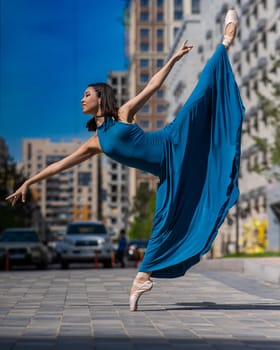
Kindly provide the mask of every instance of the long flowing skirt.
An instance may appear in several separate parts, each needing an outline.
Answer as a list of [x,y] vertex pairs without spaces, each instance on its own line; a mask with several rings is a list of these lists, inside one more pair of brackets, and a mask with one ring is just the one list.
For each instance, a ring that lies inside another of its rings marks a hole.
[[156,209],[153,230],[147,249],[139,270],[143,272],[152,272],[152,276],[162,278],[170,278],[182,276],[193,265],[199,262],[201,256],[208,252],[228,211],[234,204],[238,198],[238,175],[240,159],[241,128],[244,115],[244,109],[231,67],[225,47],[221,43],[206,65],[193,92],[173,122],[160,132],[164,140],[164,156],[161,165],[161,179],[157,193]]

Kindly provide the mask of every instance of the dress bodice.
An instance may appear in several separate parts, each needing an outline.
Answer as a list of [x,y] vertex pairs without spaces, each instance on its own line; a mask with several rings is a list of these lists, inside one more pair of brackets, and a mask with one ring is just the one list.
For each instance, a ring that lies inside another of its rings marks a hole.
[[160,176],[163,157],[163,148],[164,142],[163,138],[164,130],[153,132],[145,132],[136,124],[126,123],[114,120],[110,117],[106,117],[102,125],[97,128],[98,137],[103,152],[111,158],[125,165],[145,171],[157,176]]

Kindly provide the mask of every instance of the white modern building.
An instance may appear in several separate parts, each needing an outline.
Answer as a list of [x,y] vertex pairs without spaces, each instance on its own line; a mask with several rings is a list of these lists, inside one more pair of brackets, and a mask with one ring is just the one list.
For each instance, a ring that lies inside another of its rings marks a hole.
[[[240,189],[240,198],[238,203],[230,212],[221,229],[214,246],[214,252],[217,256],[236,249],[243,249],[254,252],[266,245],[266,249],[280,249],[279,202],[279,184],[268,185],[267,176],[252,172],[254,165],[269,163],[268,155],[260,152],[254,144],[253,136],[256,135],[270,139],[273,133],[267,121],[267,116],[262,115],[259,105],[258,91],[269,96],[268,87],[264,79],[267,75],[279,82],[280,74],[279,69],[270,74],[271,64],[270,56],[279,57],[280,47],[280,1],[253,0],[227,2],[219,0],[208,1],[202,0],[200,4],[200,14],[187,16],[177,36],[169,55],[176,51],[184,38],[188,38],[195,47],[189,55],[181,61],[171,73],[167,82],[167,98],[169,102],[168,117],[172,120],[192,90],[204,65],[210,57],[222,38],[224,17],[229,7],[237,8],[240,18],[240,22],[237,37],[233,46],[229,49],[229,54],[236,80],[240,88],[242,100],[246,108],[246,117],[243,125],[242,144],[242,154],[239,185]],[[264,232],[267,227],[267,219],[269,219],[268,234],[268,246]],[[278,192],[272,196],[268,191]],[[269,200],[274,200],[270,207]]]

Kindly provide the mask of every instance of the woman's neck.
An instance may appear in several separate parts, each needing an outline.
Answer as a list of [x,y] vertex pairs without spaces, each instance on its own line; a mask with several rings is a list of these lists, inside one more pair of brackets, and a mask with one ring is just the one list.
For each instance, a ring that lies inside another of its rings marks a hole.
[[102,115],[95,115],[94,118],[97,125],[98,126],[99,126],[104,122],[104,118],[106,118]]

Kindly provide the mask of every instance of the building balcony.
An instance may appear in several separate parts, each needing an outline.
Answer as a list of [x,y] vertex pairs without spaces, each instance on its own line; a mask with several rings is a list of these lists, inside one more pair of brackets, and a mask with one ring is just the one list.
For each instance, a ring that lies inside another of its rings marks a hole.
[[266,18],[263,18],[259,19],[259,20],[257,24],[257,31],[259,32],[264,30],[267,24],[267,20]]
[[[263,69],[267,64],[267,59],[266,57],[263,57],[259,58],[257,65],[259,69]],[[279,43],[280,45],[280,41],[279,39]]]
[[275,50],[278,51],[280,50],[280,38],[278,38],[275,42]]
[[254,78],[257,74],[258,72],[258,68],[256,67],[254,67],[250,69],[249,74],[250,79]]
[[249,82],[250,81],[250,77],[247,75],[243,77],[242,80],[242,85],[247,85]]
[[240,61],[241,57],[241,52],[236,52],[233,56],[233,62],[235,63],[239,61]]
[[206,40],[208,40],[212,38],[213,34],[212,30],[209,30],[207,31],[205,36]]
[[241,14],[244,15],[248,13],[250,7],[250,3],[248,3],[244,4],[241,8]]
[[242,44],[242,48],[243,50],[247,50],[249,46],[250,42],[250,41],[251,40],[247,39],[243,41]]
[[258,34],[257,30],[253,30],[253,32],[252,30],[249,36],[249,41],[251,42],[255,40],[257,36],[257,32]]

